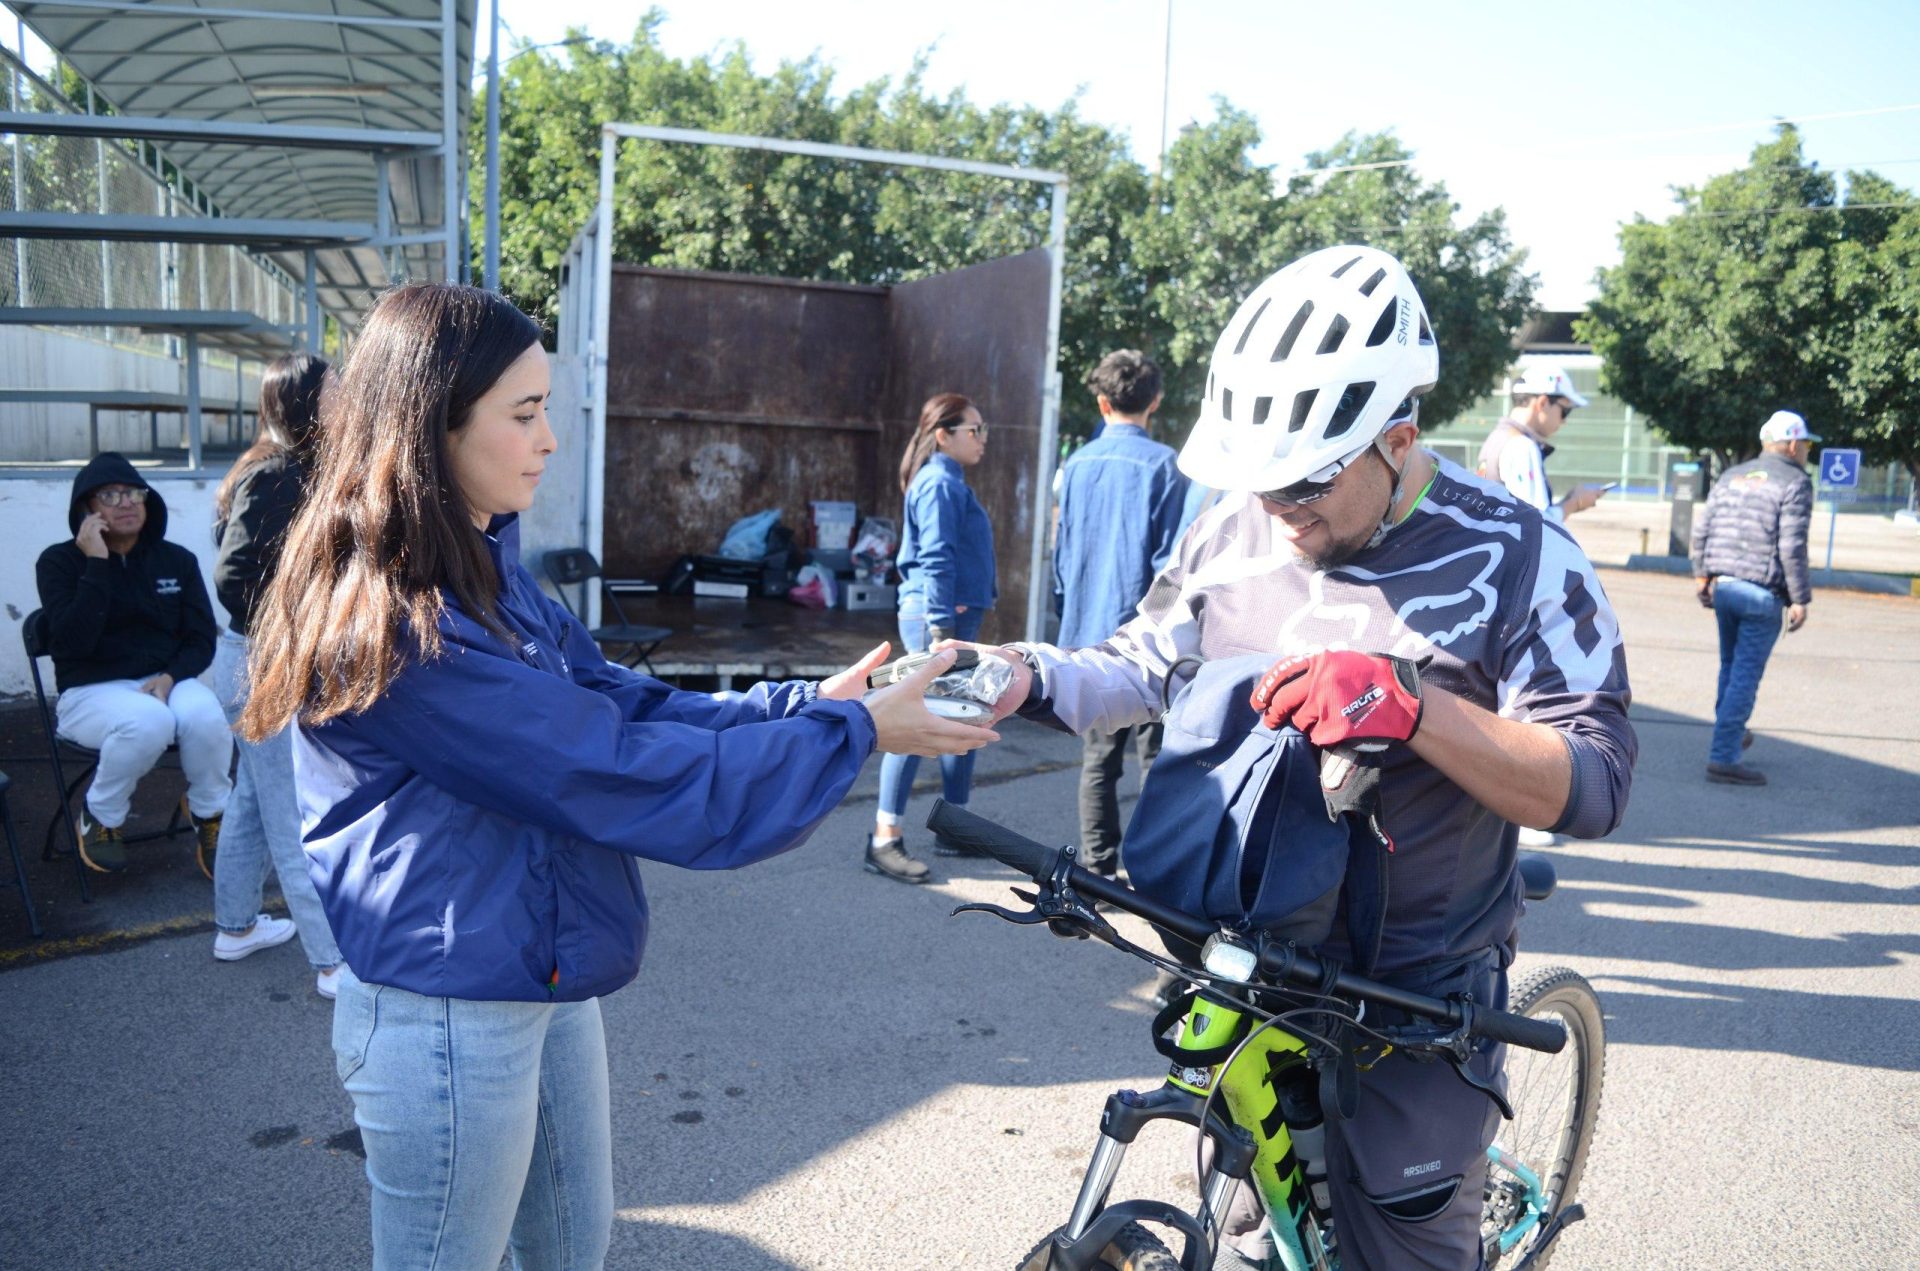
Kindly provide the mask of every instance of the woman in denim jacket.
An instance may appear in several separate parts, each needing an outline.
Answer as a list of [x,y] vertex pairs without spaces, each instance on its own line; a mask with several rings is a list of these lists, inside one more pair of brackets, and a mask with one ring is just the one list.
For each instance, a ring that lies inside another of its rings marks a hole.
[[[902,458],[900,477],[903,494],[903,531],[899,559],[898,624],[904,650],[915,654],[944,639],[973,640],[997,596],[993,530],[985,510],[965,480],[965,470],[984,458],[987,428],[978,409],[965,395],[941,392],[924,403],[915,433]],[[866,869],[910,885],[930,882],[929,868],[906,852],[901,821],[919,762],[916,756],[886,754],[882,761],[876,825],[866,847]],[[941,757],[944,799],[963,808],[969,799],[973,762],[971,753]],[[936,840],[936,850],[955,855],[942,840]]]

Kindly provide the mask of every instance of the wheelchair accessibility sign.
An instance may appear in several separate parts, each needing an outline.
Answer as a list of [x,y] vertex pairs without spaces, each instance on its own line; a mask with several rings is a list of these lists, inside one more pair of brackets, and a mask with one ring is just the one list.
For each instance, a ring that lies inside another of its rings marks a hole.
[[1852,489],[1858,487],[1861,467],[1861,451],[1857,449],[1830,449],[1823,452],[1820,461],[1820,473],[1823,484],[1831,488]]

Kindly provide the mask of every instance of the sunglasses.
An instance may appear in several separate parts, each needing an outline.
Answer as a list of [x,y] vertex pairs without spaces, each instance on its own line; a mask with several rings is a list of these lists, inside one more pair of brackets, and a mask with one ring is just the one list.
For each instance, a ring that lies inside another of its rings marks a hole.
[[104,488],[94,492],[93,498],[106,507],[125,507],[144,503],[149,492],[142,488]]
[[1256,493],[1256,497],[1266,503],[1284,506],[1299,506],[1312,504],[1323,499],[1332,493],[1339,476],[1337,471],[1333,477],[1321,481],[1303,480],[1277,490]]
[[955,435],[978,435],[984,438],[988,431],[986,426],[984,424],[976,426],[952,427],[944,429]]

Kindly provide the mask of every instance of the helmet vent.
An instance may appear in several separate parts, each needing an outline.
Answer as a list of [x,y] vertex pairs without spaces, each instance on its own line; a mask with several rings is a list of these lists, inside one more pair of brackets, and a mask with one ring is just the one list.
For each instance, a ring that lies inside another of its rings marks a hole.
[[1294,344],[1314,309],[1313,301],[1305,301],[1286,328],[1270,360],[1277,363],[1290,356]]
[[1397,299],[1388,304],[1382,311],[1366,342],[1366,346],[1370,348],[1382,345],[1392,332],[1399,304]]
[[1387,277],[1387,271],[1383,268],[1379,268],[1359,287],[1361,295],[1370,296],[1377,287]]
[[1232,409],[1233,396],[1232,390],[1222,388],[1221,393],[1221,415],[1223,420],[1231,423],[1233,418]]
[[1256,311],[1245,327],[1235,346],[1233,351],[1237,355],[1243,352],[1253,331],[1272,302],[1269,296]]
[[1351,429],[1368,402],[1376,386],[1376,381],[1351,383],[1343,393],[1333,412],[1324,436],[1329,439],[1343,435]]
[[1336,351],[1350,329],[1350,324],[1344,315],[1336,314],[1315,353],[1322,355]]
[[1434,344],[1434,340],[1424,311],[1421,311],[1418,329],[1418,343],[1422,345]]
[[1332,278],[1340,278],[1349,271],[1352,267],[1360,262],[1362,258],[1361,256],[1354,256],[1332,272]]
[[1301,431],[1311,411],[1319,390],[1309,389],[1296,394],[1287,431],[1293,433]]
[[1207,400],[1211,400],[1214,395],[1216,384],[1216,374],[1210,370],[1207,380],[1206,387],[1205,396]]
[[1273,400],[1272,396],[1260,396],[1255,401],[1252,422],[1253,426],[1261,426],[1267,422]]

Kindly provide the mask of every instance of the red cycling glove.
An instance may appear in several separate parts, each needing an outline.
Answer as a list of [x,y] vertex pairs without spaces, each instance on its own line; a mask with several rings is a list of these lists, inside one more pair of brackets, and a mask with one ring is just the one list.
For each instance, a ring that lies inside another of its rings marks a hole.
[[1418,728],[1422,710],[1419,671],[1413,662],[1399,657],[1348,650],[1329,650],[1307,656],[1282,659],[1265,674],[1250,697],[1268,727],[1277,728],[1291,724],[1317,746],[1328,747],[1377,743],[1363,748],[1376,750],[1388,742],[1409,740]]

